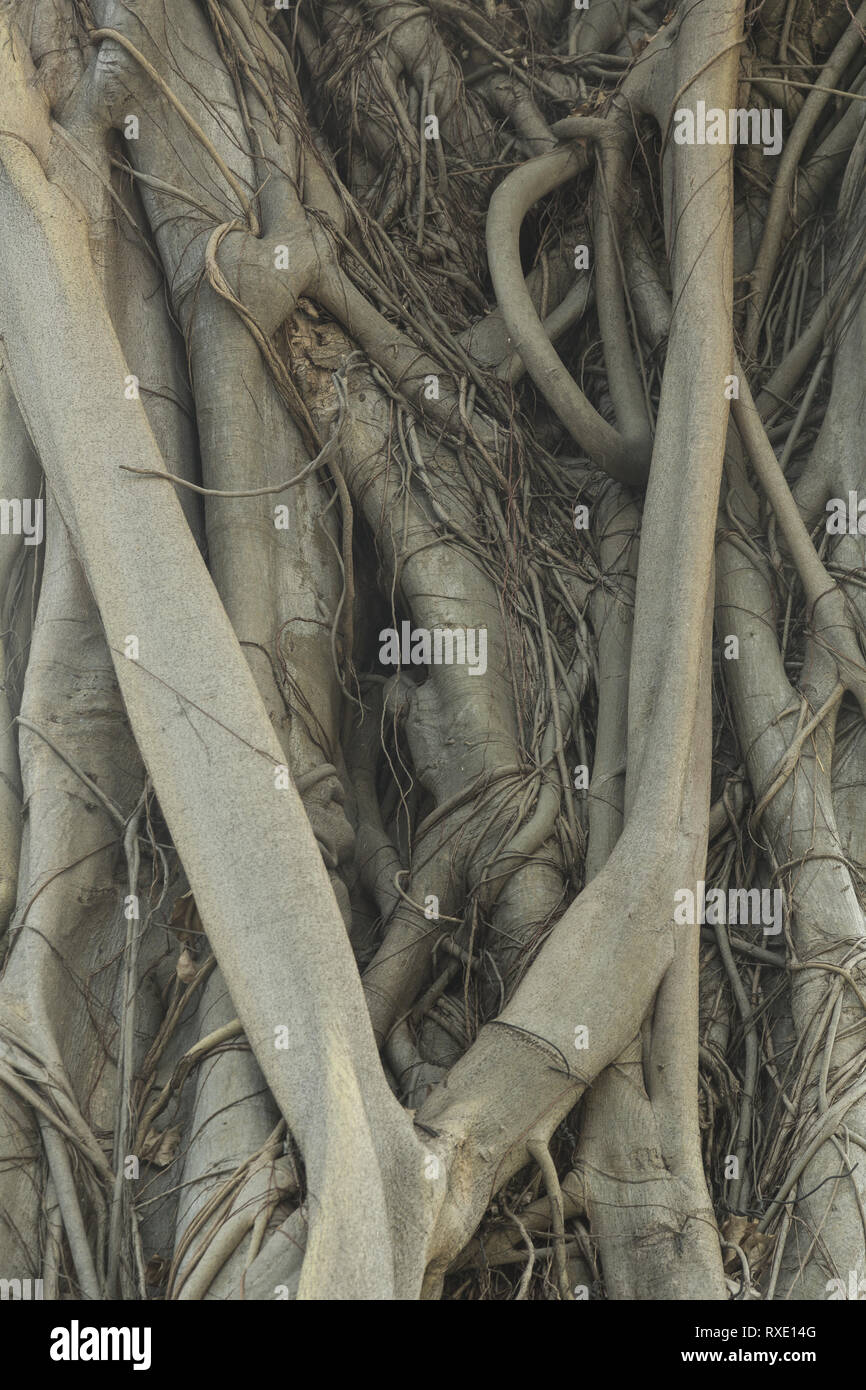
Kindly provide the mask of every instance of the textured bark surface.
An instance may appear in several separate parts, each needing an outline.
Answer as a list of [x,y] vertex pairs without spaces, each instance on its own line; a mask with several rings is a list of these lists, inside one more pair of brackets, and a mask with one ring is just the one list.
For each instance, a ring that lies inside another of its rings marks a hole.
[[[700,0],[697,4],[362,0],[1,0],[0,67],[0,1279],[42,1278],[48,1299],[822,1300],[866,1292],[866,673],[863,668],[866,363],[866,6]],[[702,112],[740,120],[740,138],[703,139]]]

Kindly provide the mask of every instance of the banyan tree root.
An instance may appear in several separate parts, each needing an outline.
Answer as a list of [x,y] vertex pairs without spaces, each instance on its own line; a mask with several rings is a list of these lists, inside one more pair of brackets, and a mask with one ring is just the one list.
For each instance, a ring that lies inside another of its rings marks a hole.
[[[845,7],[663,5],[400,3],[279,7],[255,0],[24,1],[0,5],[0,417],[3,740],[0,750],[0,1269],[66,1298],[847,1298],[866,1268],[863,1178],[864,714],[862,542],[864,27]],[[697,113],[737,125],[735,139],[696,134]],[[782,156],[763,146],[782,118]]]

